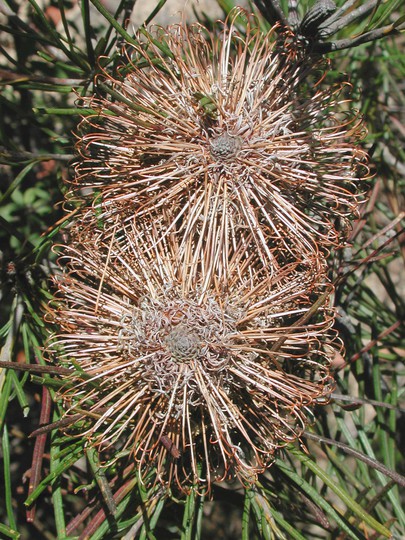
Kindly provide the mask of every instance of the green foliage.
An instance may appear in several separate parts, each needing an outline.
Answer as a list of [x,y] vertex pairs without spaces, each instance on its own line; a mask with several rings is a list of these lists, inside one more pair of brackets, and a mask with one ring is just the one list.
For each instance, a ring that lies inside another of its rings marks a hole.
[[[250,490],[235,485],[213,486],[212,501],[192,489],[184,500],[163,496],[160,486],[144,487],[135,466],[125,453],[101,464],[97,452],[85,450],[84,440],[68,438],[62,430],[44,431],[29,439],[29,434],[41,424],[60,421],[62,412],[56,404],[51,414],[51,394],[61,383],[45,370],[40,376],[7,368],[5,362],[45,364],[41,351],[47,336],[42,318],[51,295],[49,279],[56,256],[50,245],[61,236],[68,217],[60,208],[65,190],[63,180],[72,173],[69,167],[74,157],[74,129],[83,113],[75,104],[81,95],[90,94],[101,66],[116,69],[121,45],[135,43],[131,25],[125,25],[135,2],[122,0],[112,14],[101,0],[22,2],[7,0],[0,5],[0,108],[0,209],[1,281],[0,332],[1,343],[0,410],[2,465],[0,499],[0,535],[4,538],[85,538],[98,539],[131,537],[164,539],[240,538],[244,539],[402,538],[405,533],[405,513],[397,484],[404,481],[391,471],[404,472],[404,401],[403,380],[405,293],[400,277],[404,267],[405,253],[403,242],[405,176],[404,113],[405,106],[403,36],[398,35],[333,54],[332,61],[338,72],[348,73],[355,92],[355,104],[365,117],[369,132],[363,145],[374,154],[375,176],[370,187],[370,198],[353,230],[350,246],[331,255],[331,275],[336,285],[335,302],[341,314],[337,324],[346,347],[346,361],[336,358],[336,390],[332,403],[316,412],[316,421],[301,446],[294,445],[281,452],[271,470]],[[337,30],[339,40],[404,19],[403,4],[397,0],[378,2],[368,17]],[[234,2],[217,0],[226,15]],[[208,96],[202,96],[201,105],[212,115]],[[161,0],[152,12],[148,22],[166,3]],[[301,2],[302,17],[309,3]],[[287,13],[288,3],[283,0],[281,5]]]

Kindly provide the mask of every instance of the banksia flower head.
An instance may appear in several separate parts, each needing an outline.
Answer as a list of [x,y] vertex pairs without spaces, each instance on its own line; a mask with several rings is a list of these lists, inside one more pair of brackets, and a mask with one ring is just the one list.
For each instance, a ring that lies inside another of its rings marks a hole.
[[[359,119],[349,114],[339,115],[343,87],[322,87],[327,64],[304,62],[290,34],[285,34],[282,40],[276,40],[275,29],[263,35],[254,19],[238,9],[231,14],[225,23],[219,23],[217,33],[211,34],[201,25],[171,27],[140,35],[141,45],[134,47],[123,67],[116,76],[106,74],[101,86],[111,97],[89,98],[83,102],[98,112],[82,120],[78,148],[81,158],[72,188],[76,195],[88,187],[98,194],[95,204],[126,209],[130,219],[140,219],[147,214],[159,215],[162,208],[170,207],[172,214],[167,228],[175,230],[186,246],[195,237],[198,258],[205,249],[205,242],[216,243],[218,236],[224,237],[229,250],[234,250],[235,239],[240,239],[258,250],[265,265],[274,260],[273,248],[278,250],[277,261],[291,262],[304,253],[312,253],[338,243],[347,222],[356,212],[358,204],[357,181],[364,172],[363,163],[365,156],[355,145],[363,130]],[[235,20],[240,16],[247,17],[246,34],[239,34]],[[213,213],[222,217],[215,224],[212,218]],[[201,222],[209,225],[201,232]]]
[[[47,316],[60,328],[47,353],[73,369],[61,394],[65,404],[67,419],[74,416],[76,423],[71,432],[85,437],[102,451],[112,447],[114,453],[126,450],[136,459],[142,477],[155,468],[158,480],[186,491],[197,483],[204,491],[213,481],[236,476],[247,483],[271,463],[275,450],[300,436],[311,417],[311,405],[327,401],[332,384],[328,369],[335,345],[331,327],[333,318],[323,299],[320,308],[311,313],[312,307],[326,290],[320,282],[316,259],[312,266],[292,265],[270,278],[259,265],[256,275],[242,266],[230,277],[226,291],[219,284],[206,288],[204,275],[196,274],[190,281],[169,250],[156,252],[149,239],[133,225],[105,240],[102,230],[83,219],[72,235],[72,243],[63,248],[65,269],[55,280],[58,288],[57,301]],[[155,264],[150,265],[151,252],[156,257]],[[82,417],[77,428],[77,412]]]

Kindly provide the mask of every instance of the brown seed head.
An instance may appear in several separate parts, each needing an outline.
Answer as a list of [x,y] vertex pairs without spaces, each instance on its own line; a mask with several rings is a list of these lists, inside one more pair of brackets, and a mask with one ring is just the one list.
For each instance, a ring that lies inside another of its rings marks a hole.
[[276,449],[297,438],[311,419],[310,407],[319,400],[326,401],[332,386],[328,368],[335,348],[332,332],[333,314],[326,306],[328,295],[311,316],[311,307],[325,290],[325,283],[321,285],[317,263],[290,265],[271,277],[259,266],[256,276],[248,264],[236,266],[225,287],[205,280],[201,271],[187,275],[185,267],[178,265],[168,249],[159,252],[153,265],[147,263],[154,245],[142,241],[137,230],[128,228],[106,237],[94,224],[84,227],[87,218],[83,215],[72,231],[71,245],[63,248],[65,270],[55,279],[58,290],[57,301],[48,316],[59,329],[48,349],[48,355],[57,355],[58,362],[73,369],[60,396],[64,400],[67,416],[82,413],[84,425],[70,428],[71,433],[86,437],[89,445],[97,445],[100,450],[130,448],[138,464],[142,477],[156,466],[159,480],[186,491],[197,482],[203,490],[209,488],[212,481],[237,476],[245,482],[271,464]]

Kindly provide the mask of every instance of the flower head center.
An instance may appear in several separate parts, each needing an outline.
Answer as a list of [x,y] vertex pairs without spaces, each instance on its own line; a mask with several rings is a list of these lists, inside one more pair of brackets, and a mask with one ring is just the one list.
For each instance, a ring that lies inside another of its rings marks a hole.
[[242,144],[242,140],[240,137],[231,135],[229,133],[225,132],[217,137],[210,140],[210,151],[211,155],[215,160],[220,161],[227,161],[231,159],[237,155],[241,148]]
[[172,355],[172,358],[181,362],[185,362],[196,359],[201,353],[201,342],[197,334],[191,330],[184,324],[179,324],[173,328],[167,336],[165,341],[168,348]]

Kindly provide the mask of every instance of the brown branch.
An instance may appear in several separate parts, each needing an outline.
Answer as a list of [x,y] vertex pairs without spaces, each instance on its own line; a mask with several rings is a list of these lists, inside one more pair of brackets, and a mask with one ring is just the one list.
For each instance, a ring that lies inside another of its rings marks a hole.
[[405,477],[387,467],[375,459],[368,456],[344,443],[308,432],[304,432],[301,436],[319,443],[337,447],[341,450],[365,463],[369,466],[395,481],[399,485],[405,487]]
[[0,360],[0,368],[11,369],[18,371],[26,371],[34,373],[47,374],[64,375],[68,375],[72,374],[72,370],[58,366],[49,366],[28,364],[20,363],[9,361],[4,361]]
[[372,340],[359,351],[351,357],[349,361],[346,365],[353,362],[357,361],[363,354],[367,352],[379,342],[393,332],[403,324],[402,322],[398,320],[392,325],[387,329],[381,332],[376,338]]
[[83,418],[83,414],[76,414],[71,416],[70,416],[51,423],[47,423],[46,425],[43,425],[32,432],[29,436],[29,438],[38,437],[48,433],[56,429],[60,429],[64,427],[68,426]]
[[[47,435],[44,433],[39,435],[36,439],[34,447],[30,477],[28,491],[28,496],[30,496],[39,484],[41,476],[42,465]],[[42,397],[40,418],[39,421],[41,425],[49,422],[51,412],[52,400],[49,391],[46,387],[42,387]],[[36,512],[36,503],[34,503],[31,508],[28,509],[26,513],[27,522],[31,523],[34,521]]]
[[320,53],[326,53],[355,47],[355,46],[386,37],[390,35],[398,35],[400,28],[391,23],[389,25],[379,28],[373,30],[365,33],[353,38],[348,38],[332,42],[324,43],[318,42],[312,47],[313,52]]

